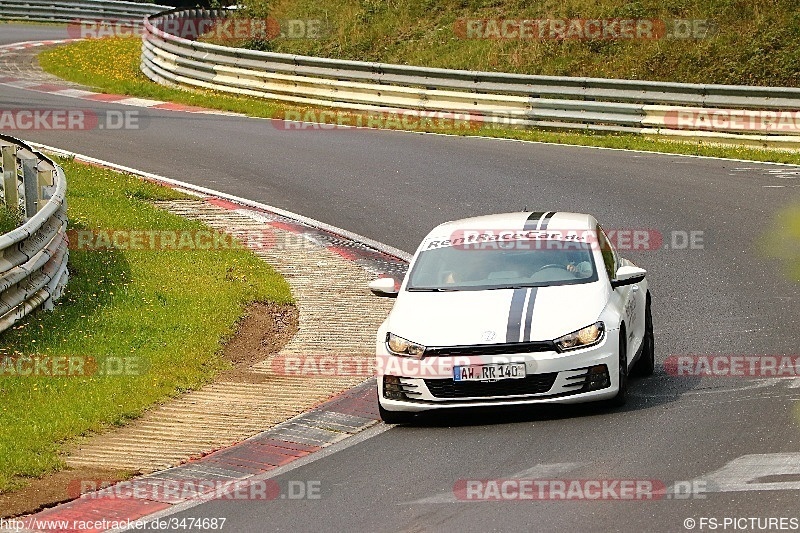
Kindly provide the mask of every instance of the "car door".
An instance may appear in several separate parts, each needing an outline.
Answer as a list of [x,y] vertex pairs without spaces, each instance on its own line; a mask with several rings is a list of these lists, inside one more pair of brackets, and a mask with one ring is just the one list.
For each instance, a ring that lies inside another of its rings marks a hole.
[[[626,337],[627,357],[629,365],[640,346],[643,339],[645,326],[644,312],[645,306],[645,291],[638,284],[621,286],[613,289],[610,303],[617,309],[625,324],[626,330]],[[614,279],[618,268],[632,263],[619,256],[602,228],[598,224],[597,229],[598,239],[604,262],[606,272],[610,280]]]

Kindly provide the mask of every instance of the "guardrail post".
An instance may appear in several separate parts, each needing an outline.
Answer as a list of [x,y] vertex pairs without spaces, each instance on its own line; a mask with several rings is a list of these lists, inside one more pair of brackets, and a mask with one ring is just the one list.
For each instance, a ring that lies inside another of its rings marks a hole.
[[37,166],[37,172],[38,176],[37,183],[36,208],[37,213],[52,196],[55,190],[56,182],[56,170],[48,163],[44,161],[40,161]]
[[17,146],[2,144],[0,147],[0,167],[2,167],[2,198],[7,206],[18,207],[17,180],[17,167],[16,156]]
[[38,195],[38,172],[37,168],[39,160],[36,156],[24,150],[20,150],[17,154],[17,158],[21,161],[24,192],[24,196],[21,203],[24,207],[24,216],[26,220],[35,215],[37,211]]

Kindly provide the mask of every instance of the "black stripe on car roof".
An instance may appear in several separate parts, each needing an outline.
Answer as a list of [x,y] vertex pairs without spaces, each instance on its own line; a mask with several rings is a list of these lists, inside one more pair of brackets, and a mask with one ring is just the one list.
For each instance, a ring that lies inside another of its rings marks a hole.
[[555,212],[550,211],[552,212],[550,212],[544,216],[538,229],[542,230],[546,230],[548,226],[549,223],[556,212]]
[[551,219],[557,212],[552,211],[546,212],[532,212],[528,217],[524,225],[524,230],[546,230]]
[[546,215],[546,212],[532,212],[528,217],[524,225],[524,230],[529,230],[536,229],[538,223],[542,216]]

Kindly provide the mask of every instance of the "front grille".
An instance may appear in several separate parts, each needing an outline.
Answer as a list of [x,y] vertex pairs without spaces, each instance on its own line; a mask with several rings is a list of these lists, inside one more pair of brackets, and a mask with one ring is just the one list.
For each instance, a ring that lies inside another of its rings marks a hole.
[[456,382],[452,379],[424,379],[425,383],[432,395],[437,398],[450,399],[478,397],[507,396],[538,394],[545,393],[551,389],[557,377],[558,372],[542,374],[531,374],[522,379],[510,379],[491,382]]
[[556,351],[556,345],[551,341],[536,341],[532,342],[499,343],[495,344],[453,346],[443,347],[429,347],[425,349],[424,356],[458,356],[505,355],[540,352],[551,351]]

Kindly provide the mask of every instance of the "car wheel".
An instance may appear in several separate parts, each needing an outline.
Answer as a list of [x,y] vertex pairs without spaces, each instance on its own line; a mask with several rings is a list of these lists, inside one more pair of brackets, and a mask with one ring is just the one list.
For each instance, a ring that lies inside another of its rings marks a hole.
[[628,374],[627,367],[627,354],[625,329],[623,327],[620,332],[619,347],[619,356],[618,375],[619,389],[617,393],[608,403],[613,407],[619,407],[624,405],[627,400]]
[[637,376],[651,376],[654,372],[655,365],[654,342],[653,326],[651,310],[651,300],[649,292],[647,295],[645,313],[645,331],[643,341],[643,346],[642,353],[639,359],[636,363],[633,370]]
[[410,422],[413,417],[413,413],[402,411],[391,411],[384,409],[379,403],[379,413],[381,420],[388,424],[402,424]]

